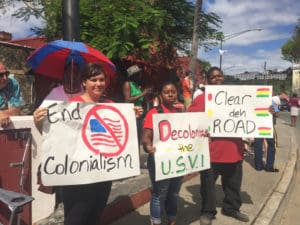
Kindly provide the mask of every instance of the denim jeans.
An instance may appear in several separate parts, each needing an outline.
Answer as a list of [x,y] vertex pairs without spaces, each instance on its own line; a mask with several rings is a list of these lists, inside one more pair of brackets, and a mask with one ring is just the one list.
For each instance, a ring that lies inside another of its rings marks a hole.
[[160,224],[162,215],[164,209],[168,220],[175,220],[177,213],[177,205],[178,195],[182,182],[183,177],[179,177],[173,178],[157,181],[155,181],[155,168],[154,155],[149,153],[148,160],[148,168],[150,177],[152,184],[152,193],[150,203],[150,210],[151,222],[154,224]]
[[[254,146],[254,150],[255,156],[254,154],[255,168],[256,170],[260,170],[264,169],[263,160],[263,143],[264,139],[262,138],[255,138]],[[275,138],[268,138],[267,141],[268,146],[267,149],[267,155],[265,168],[268,170],[270,170],[274,168],[274,166],[276,147]]]

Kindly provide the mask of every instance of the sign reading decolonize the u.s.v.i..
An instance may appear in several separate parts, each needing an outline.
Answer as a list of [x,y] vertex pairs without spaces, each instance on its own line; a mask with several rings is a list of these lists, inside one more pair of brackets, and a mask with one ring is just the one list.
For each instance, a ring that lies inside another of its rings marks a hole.
[[207,115],[204,113],[189,112],[191,113],[169,113],[153,114],[153,144],[156,148],[155,157],[155,179],[158,180],[181,176],[198,171],[210,168],[210,161],[208,143],[208,139],[206,135],[208,127],[208,120]]
[[210,122],[210,126],[209,130],[212,137],[248,137],[273,138],[273,126],[272,113],[269,112],[269,108],[272,104],[272,86],[230,85],[207,85],[205,88],[205,95],[206,113],[208,114]]
[[140,174],[138,144],[137,140],[136,121],[132,104],[119,103],[105,104],[100,103],[96,104],[81,103],[75,102],[68,103],[56,102],[52,104],[48,105],[48,114],[43,124],[42,163],[42,180],[45,185],[69,185],[93,183],[135,176]]

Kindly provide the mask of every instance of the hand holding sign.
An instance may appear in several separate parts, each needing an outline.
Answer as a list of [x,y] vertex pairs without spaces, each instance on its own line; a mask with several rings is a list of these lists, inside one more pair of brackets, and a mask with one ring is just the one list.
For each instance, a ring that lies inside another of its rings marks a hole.
[[273,127],[272,116],[268,108],[271,104],[271,100],[272,86],[256,86],[210,85],[206,85],[206,113],[208,114],[210,121],[210,132],[212,137],[261,137],[265,138],[273,136],[272,127]]

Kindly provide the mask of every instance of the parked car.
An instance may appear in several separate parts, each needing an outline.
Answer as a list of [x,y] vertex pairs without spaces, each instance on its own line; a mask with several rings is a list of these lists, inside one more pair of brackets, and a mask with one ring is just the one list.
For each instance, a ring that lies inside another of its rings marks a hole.
[[284,98],[281,98],[280,101],[279,109],[280,111],[284,111],[285,110],[290,111],[290,107],[288,103],[288,100]]

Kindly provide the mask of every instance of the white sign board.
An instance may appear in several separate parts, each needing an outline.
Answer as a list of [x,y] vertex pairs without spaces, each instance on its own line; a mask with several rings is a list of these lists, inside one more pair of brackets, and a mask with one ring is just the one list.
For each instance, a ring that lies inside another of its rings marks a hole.
[[227,85],[207,85],[205,88],[205,108],[210,120],[210,135],[213,137],[248,137],[273,138],[273,124],[272,115],[269,111],[269,108],[272,104],[272,86],[250,86],[241,85],[237,86]]
[[158,180],[181,176],[198,171],[210,168],[210,159],[209,155],[208,138],[204,136],[208,128],[208,120],[207,115],[204,113],[162,113],[153,115],[153,144],[156,148],[155,159],[155,179]]
[[68,103],[60,103],[58,102],[48,106],[48,114],[43,124],[42,163],[42,178],[44,185],[69,185],[84,184],[119,179],[138,175],[140,174],[139,163],[139,154],[137,136],[135,115],[132,104],[91,104],[74,102]]

